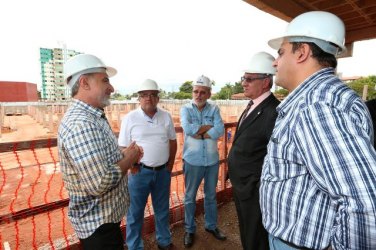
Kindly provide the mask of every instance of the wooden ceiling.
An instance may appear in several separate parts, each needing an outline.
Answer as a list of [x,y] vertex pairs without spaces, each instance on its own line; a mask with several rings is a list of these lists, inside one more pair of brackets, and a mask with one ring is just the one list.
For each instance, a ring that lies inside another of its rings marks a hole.
[[263,11],[289,22],[295,17],[300,14],[309,11],[318,10],[331,12],[339,17],[344,21],[346,29],[346,45],[350,47],[353,42],[358,41],[376,38],[376,0],[242,0]]

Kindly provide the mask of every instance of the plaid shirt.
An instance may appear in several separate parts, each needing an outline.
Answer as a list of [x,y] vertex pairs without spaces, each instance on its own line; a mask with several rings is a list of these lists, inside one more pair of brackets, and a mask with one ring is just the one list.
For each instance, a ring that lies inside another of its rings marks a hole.
[[119,167],[116,163],[122,158],[122,154],[118,147],[117,140],[112,131],[106,119],[102,110],[94,108],[78,100],[74,100],[61,122],[58,133],[58,143],[60,163],[65,187],[68,191],[70,200],[68,215],[78,237],[82,239],[89,237],[99,226],[105,223],[111,223],[120,222],[125,215],[129,203],[129,199],[127,185],[127,176],[123,176]]
[[366,107],[357,94],[346,86],[335,76],[333,68],[326,68],[309,77],[282,102],[277,108],[278,116],[268,147],[268,153],[265,159],[261,179],[260,200],[263,217],[263,223],[268,232],[274,236],[299,246],[315,249],[323,249],[331,245],[333,249],[376,249],[376,153],[372,146],[373,129]]

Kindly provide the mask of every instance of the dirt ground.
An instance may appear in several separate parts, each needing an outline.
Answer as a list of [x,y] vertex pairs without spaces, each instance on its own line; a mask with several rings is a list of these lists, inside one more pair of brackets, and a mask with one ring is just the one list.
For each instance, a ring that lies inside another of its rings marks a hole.
[[[232,250],[242,249],[238,225],[238,221],[236,213],[235,205],[233,201],[232,201],[225,204],[221,204],[218,209],[218,227],[225,233],[227,237],[227,241],[220,241],[215,238],[209,233],[205,231],[204,226],[204,220],[202,214],[196,217],[197,229],[195,236],[195,241],[193,246],[188,249],[197,250],[217,250],[234,249]],[[173,225],[171,230],[172,234],[172,240],[174,247],[173,249],[184,249],[183,239],[185,231],[183,223],[178,223],[180,224]],[[144,237],[144,250],[153,250],[158,249],[157,244],[155,238],[155,233]]]

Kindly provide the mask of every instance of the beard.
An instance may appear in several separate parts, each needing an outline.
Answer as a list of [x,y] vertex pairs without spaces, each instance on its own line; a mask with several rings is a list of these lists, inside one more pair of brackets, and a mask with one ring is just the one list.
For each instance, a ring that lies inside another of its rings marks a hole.
[[110,105],[111,104],[110,97],[108,96],[102,96],[104,97],[99,97],[99,100],[98,100],[102,107],[103,108]]

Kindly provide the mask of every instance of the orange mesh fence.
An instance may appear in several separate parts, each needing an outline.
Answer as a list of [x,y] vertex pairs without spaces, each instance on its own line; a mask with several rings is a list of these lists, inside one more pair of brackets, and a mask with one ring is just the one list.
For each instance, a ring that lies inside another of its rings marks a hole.
[[[80,249],[79,243],[67,217],[67,213],[69,200],[61,176],[59,164],[56,138],[49,139],[4,143],[0,143],[0,250],[15,249]],[[184,208],[183,204],[184,192],[184,181],[182,167],[182,152],[183,138],[181,126],[177,128],[178,151],[172,175],[170,201],[170,223],[173,224],[182,221],[184,217]],[[226,180],[227,167],[226,160],[228,148],[231,143],[231,133],[233,136],[236,123],[225,123],[226,133],[219,141],[218,145],[220,152],[220,167],[219,180],[217,188],[219,203],[229,201],[231,197],[231,188]],[[154,232],[154,213],[149,196],[148,204],[145,210],[145,220],[142,234],[148,234]],[[201,185],[197,197],[197,213],[203,212],[203,190]],[[126,221],[122,221],[122,229],[124,230]]]

